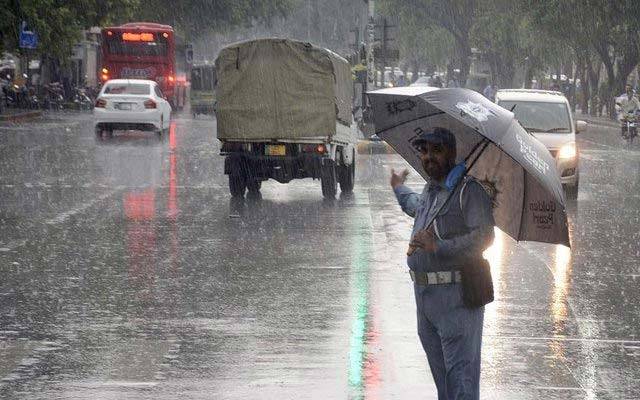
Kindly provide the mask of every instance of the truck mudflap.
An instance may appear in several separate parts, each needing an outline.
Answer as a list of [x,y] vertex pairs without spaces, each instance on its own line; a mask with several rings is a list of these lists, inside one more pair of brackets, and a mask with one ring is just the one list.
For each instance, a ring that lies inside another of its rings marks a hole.
[[295,156],[266,156],[240,152],[235,152],[227,155],[225,159],[224,169],[224,173],[228,175],[235,175],[260,180],[273,179],[281,183],[287,183],[294,179],[311,178],[320,179],[323,162],[333,161],[318,154],[309,153],[305,153]]

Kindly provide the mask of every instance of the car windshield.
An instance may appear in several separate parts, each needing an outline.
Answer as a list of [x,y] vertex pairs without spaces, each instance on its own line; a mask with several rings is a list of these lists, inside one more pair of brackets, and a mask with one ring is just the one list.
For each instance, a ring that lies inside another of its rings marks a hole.
[[104,94],[132,95],[146,95],[150,94],[150,86],[147,84],[132,84],[122,83],[118,84],[114,83],[111,83],[106,86],[104,90]]
[[508,110],[512,110],[516,118],[524,128],[531,132],[562,133],[571,133],[571,127],[569,111],[565,103],[538,102],[516,101],[499,101],[498,104]]

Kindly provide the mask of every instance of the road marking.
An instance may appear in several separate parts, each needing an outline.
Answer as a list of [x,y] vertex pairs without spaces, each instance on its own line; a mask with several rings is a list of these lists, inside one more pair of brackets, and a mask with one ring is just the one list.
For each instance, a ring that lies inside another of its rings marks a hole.
[[23,239],[24,240],[16,240],[8,242],[7,244],[2,247],[0,247],[0,252],[9,252],[13,250],[26,244],[27,240]]
[[57,216],[46,221],[45,224],[52,225],[59,224],[64,222],[70,217],[83,212],[97,203],[101,202],[114,195],[120,192],[123,189],[121,188],[106,193],[90,201],[72,209],[68,211],[58,214]]
[[45,130],[65,128],[69,128],[73,129],[78,127],[80,123],[76,121],[74,121],[67,123],[57,123],[59,122],[49,124],[43,123],[36,125],[22,124],[19,126],[6,126],[0,125],[0,132],[7,131],[40,131]]
[[482,337],[488,337],[507,340],[526,341],[526,340],[539,341],[552,341],[567,342],[590,343],[616,344],[636,346],[634,345],[640,345],[640,341],[636,340],[616,339],[585,338],[567,337],[538,337],[516,336],[507,336],[486,334]]

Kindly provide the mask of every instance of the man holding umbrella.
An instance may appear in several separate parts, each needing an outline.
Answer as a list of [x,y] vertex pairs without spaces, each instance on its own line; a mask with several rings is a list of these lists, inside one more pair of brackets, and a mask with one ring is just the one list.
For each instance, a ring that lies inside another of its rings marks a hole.
[[564,194],[554,159],[544,145],[522,127],[513,113],[490,101],[475,91],[458,88],[405,87],[376,90],[368,93],[376,135],[393,147],[428,183],[420,196],[403,185],[408,172],[399,175],[392,172],[391,183],[402,209],[415,218],[408,254],[408,263],[414,286],[418,320],[418,331],[436,383],[440,400],[479,399],[480,354],[484,305],[492,301],[494,296],[490,268],[482,253],[493,239],[493,225],[517,241],[533,241],[570,246]]
[[413,281],[417,311],[418,333],[437,387],[439,400],[468,399],[479,399],[480,360],[484,307],[468,308],[463,302],[460,266],[471,260],[481,260],[483,251],[492,243],[494,221],[492,213],[492,200],[481,185],[473,178],[464,176],[464,164],[456,165],[456,138],[447,128],[436,127],[417,136],[413,144],[419,152],[422,167],[430,179],[421,195],[414,192],[403,184],[409,172],[405,170],[400,174],[392,173],[390,181],[402,210],[415,219],[408,255],[408,263]]

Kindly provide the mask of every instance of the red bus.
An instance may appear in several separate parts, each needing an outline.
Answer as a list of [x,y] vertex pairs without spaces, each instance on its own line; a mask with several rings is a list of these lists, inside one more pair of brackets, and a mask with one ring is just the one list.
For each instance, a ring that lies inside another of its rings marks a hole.
[[183,97],[183,90],[177,90],[175,47],[175,38],[173,28],[168,25],[144,22],[135,22],[113,27],[106,27],[102,29],[102,62],[100,71],[100,78],[101,82],[111,79],[134,78],[155,80],[160,85],[161,89],[171,103],[172,107],[181,106],[184,100],[177,96]]

